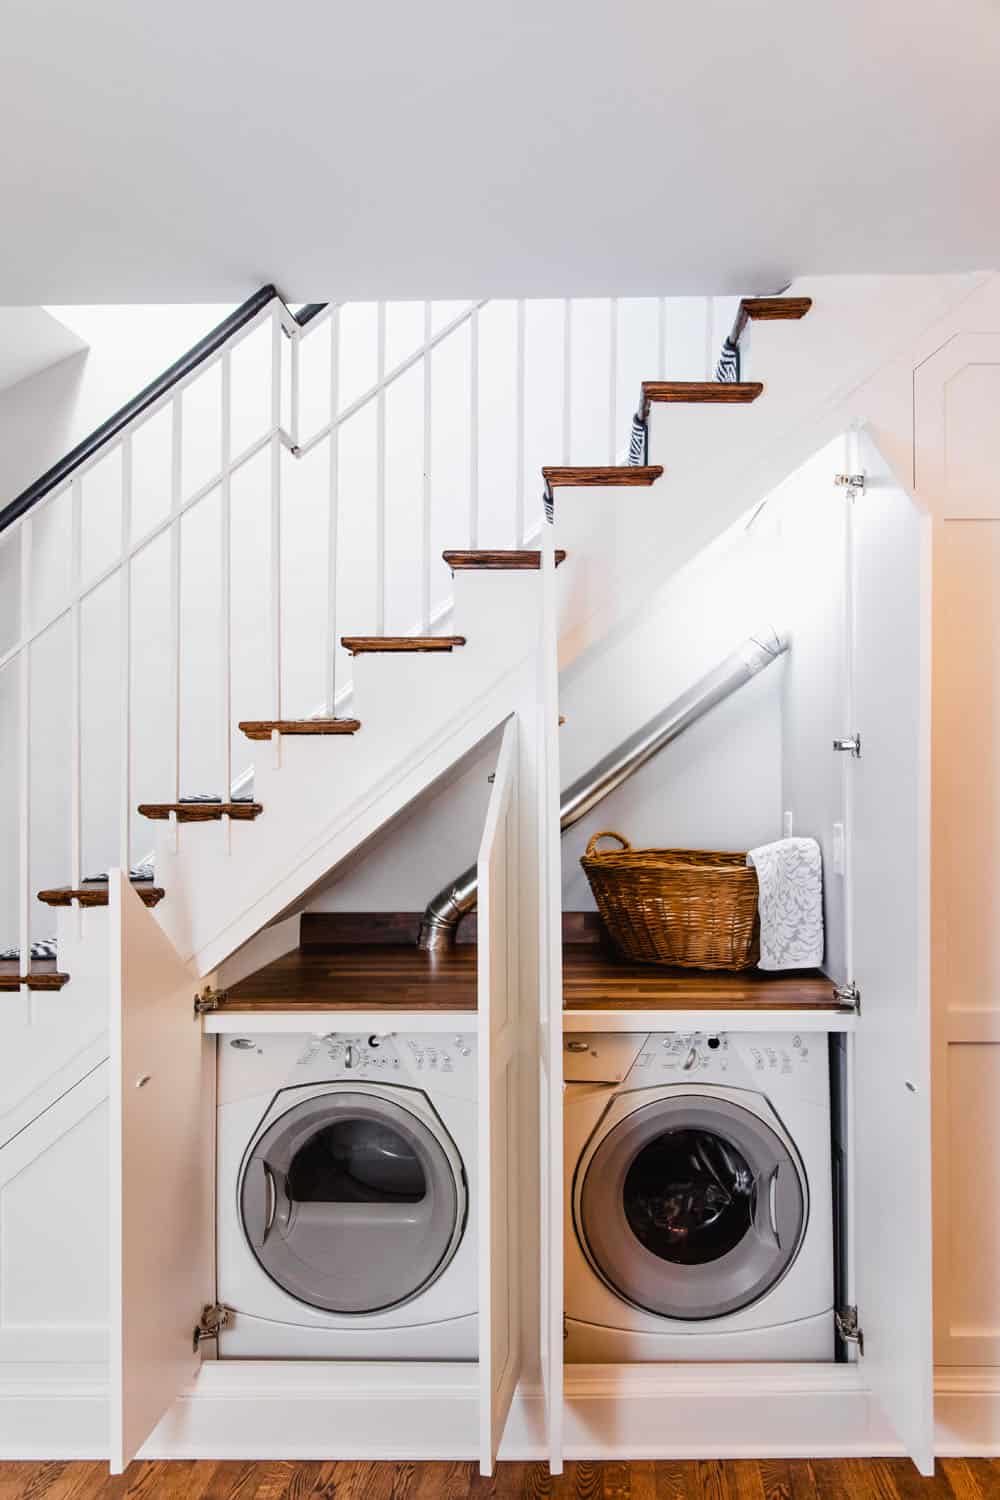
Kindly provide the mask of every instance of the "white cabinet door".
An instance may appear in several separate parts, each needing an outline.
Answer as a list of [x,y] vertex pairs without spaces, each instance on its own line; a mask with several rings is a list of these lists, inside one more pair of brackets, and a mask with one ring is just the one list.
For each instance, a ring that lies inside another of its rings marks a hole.
[[540,1212],[539,1243],[541,1266],[540,1333],[541,1368],[550,1472],[561,1474],[563,1465],[564,1374],[564,1222],[564,1156],[562,996],[562,890],[558,721],[558,646],[556,616],[553,527],[542,524],[542,626],[539,659],[539,700],[538,759],[540,783],[537,811],[539,842],[539,1115]]
[[110,1383],[111,1389],[110,1464],[112,1473],[122,1472],[198,1366],[192,1334],[203,1305],[213,1299],[212,1118],[214,1097],[211,1045],[192,1009],[197,981],[120,870],[109,875],[110,955],[110,1051],[109,1070],[111,1180],[110,1221]]
[[478,1002],[480,1029],[479,1054],[479,1202],[480,1472],[491,1475],[520,1371],[520,1260],[518,1240],[519,1142],[518,829],[517,781],[518,763],[518,723],[511,717],[505,727],[478,860]]
[[860,436],[859,460],[868,482],[852,505],[852,721],[844,726],[844,737],[860,734],[861,754],[849,767],[852,973],[862,995],[856,1049],[857,1302],[864,1338],[863,1369],[870,1386],[922,1473],[933,1470],[929,949],[930,683],[930,522],[914,506],[867,435]]

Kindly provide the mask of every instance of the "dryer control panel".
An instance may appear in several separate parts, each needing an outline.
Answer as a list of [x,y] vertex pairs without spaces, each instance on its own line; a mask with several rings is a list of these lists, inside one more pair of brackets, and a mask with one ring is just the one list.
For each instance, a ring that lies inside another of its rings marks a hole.
[[820,1089],[825,1085],[828,1066],[825,1034],[788,1032],[774,1033],[696,1031],[649,1034],[628,1077],[630,1088],[661,1083],[723,1083],[773,1092],[793,1082],[798,1093],[814,1076]]
[[392,1083],[418,1087],[462,1097],[474,1097],[477,1079],[476,1040],[475,1033],[365,1033],[331,1032],[324,1034],[252,1034],[219,1037],[218,1064],[219,1103],[269,1090],[315,1082],[354,1079],[368,1083]]

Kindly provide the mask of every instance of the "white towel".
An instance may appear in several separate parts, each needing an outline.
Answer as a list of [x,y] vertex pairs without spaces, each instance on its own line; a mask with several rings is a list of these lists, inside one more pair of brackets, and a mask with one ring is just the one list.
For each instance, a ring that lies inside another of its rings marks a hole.
[[753,849],[747,855],[747,863],[757,870],[759,889],[760,936],[760,969],[779,970],[818,967],[822,962],[824,947],[822,900],[822,861],[820,848],[816,840],[806,837],[791,837]]

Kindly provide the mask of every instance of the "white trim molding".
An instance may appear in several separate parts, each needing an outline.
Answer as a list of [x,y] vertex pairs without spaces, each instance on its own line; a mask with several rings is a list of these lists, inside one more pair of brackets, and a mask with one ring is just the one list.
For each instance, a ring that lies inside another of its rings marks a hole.
[[[475,1364],[351,1364],[211,1361],[159,1425],[141,1452],[142,1459],[289,1459],[472,1460],[477,1456],[477,1377]],[[566,1373],[566,1458],[591,1460],[800,1457],[899,1456],[903,1450],[867,1392],[858,1366],[787,1365],[568,1367]],[[107,1454],[108,1407],[105,1373],[100,1367],[38,1367],[27,1381],[8,1368],[0,1368],[0,1459],[100,1459]],[[941,1367],[936,1372],[936,1451],[939,1456],[1000,1456],[1000,1369]],[[515,1396],[500,1453],[501,1460],[540,1461],[546,1456],[542,1391],[536,1384],[522,1384]]]

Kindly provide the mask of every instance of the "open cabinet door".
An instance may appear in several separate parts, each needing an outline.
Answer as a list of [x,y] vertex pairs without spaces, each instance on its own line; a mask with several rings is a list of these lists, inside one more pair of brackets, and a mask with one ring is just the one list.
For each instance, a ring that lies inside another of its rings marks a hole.
[[852,637],[850,658],[854,715],[844,737],[860,735],[860,757],[851,756],[847,770],[850,829],[851,971],[860,992],[855,1071],[857,1261],[856,1276],[858,1316],[863,1335],[863,1370],[872,1390],[922,1474],[933,1472],[933,1363],[932,1338],[929,933],[930,722],[930,523],[900,486],[869,436],[860,434],[858,460],[867,482],[851,504]]
[[110,1127],[111,1133],[110,1468],[121,1474],[198,1366],[193,1334],[204,1304],[212,1299],[212,1116],[214,1099],[211,1044],[193,1010],[196,980],[121,871],[109,874],[110,958]]
[[479,1162],[479,1287],[480,1465],[482,1474],[491,1475],[520,1371],[520,1259],[518,1241],[519,1148],[518,983],[518,721],[511,717],[505,727],[478,858]]
[[541,1267],[540,1324],[540,1357],[550,1473],[559,1474],[563,1468],[564,1392],[564,1163],[562,923],[558,669],[558,637],[553,526],[542,524],[542,612],[539,660],[538,798],[539,938],[539,1147],[540,1185],[539,1244]]

